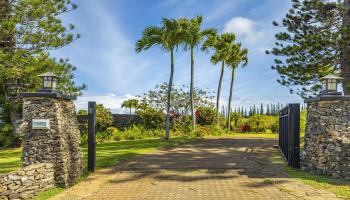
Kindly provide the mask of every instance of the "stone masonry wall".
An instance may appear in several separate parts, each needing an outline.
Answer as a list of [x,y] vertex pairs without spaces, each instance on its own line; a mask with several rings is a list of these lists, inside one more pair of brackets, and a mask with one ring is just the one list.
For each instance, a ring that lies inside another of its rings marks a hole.
[[301,162],[303,170],[329,175],[335,178],[350,178],[350,101],[336,100],[331,101],[317,101],[309,102],[307,108],[307,122],[304,141],[304,150],[301,156],[302,162]]
[[0,200],[17,199],[28,199],[42,192],[54,187],[54,173],[53,164],[49,163],[45,163],[41,164],[36,164],[24,167],[17,171],[6,174],[0,174]]
[[[142,119],[139,115],[127,114],[112,114],[113,118],[113,127],[123,130],[126,128],[132,127],[132,125],[137,124],[142,124]],[[81,132],[85,131],[85,132],[87,131],[88,115],[78,115],[77,118],[78,118],[79,128]]]
[[[25,136],[23,144],[23,165],[26,166],[44,162],[53,163],[55,179],[55,185],[62,187],[66,187],[72,185],[79,178],[82,173],[83,168],[81,148],[79,147],[80,143],[80,133],[78,128],[78,124],[75,111],[75,107],[72,101],[61,98],[30,97],[24,98],[23,109],[23,116],[25,124]],[[32,119],[50,119],[50,129],[32,129]]]

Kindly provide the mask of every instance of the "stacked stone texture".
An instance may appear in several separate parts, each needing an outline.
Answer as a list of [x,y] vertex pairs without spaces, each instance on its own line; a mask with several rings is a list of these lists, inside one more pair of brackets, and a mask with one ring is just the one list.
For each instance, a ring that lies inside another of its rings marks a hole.
[[301,157],[302,161],[302,166],[303,170],[329,175],[335,178],[345,178],[350,179],[350,101],[340,100],[325,101],[323,100],[308,102],[307,111],[307,122],[304,141],[304,150]]
[[36,164],[25,167],[17,171],[6,174],[0,175],[0,200],[17,199],[28,199],[44,191],[54,187],[54,173],[53,164],[49,163],[44,163],[40,164]]
[[[79,147],[80,143],[80,132],[78,128],[78,124],[73,101],[62,98],[29,97],[24,98],[23,109],[23,117],[26,124],[25,129],[25,136],[23,144],[23,165],[26,166],[44,162],[53,163],[55,179],[55,185],[62,187],[66,187],[75,183],[82,173],[83,168],[81,148]],[[50,129],[32,129],[32,119],[50,119]]]

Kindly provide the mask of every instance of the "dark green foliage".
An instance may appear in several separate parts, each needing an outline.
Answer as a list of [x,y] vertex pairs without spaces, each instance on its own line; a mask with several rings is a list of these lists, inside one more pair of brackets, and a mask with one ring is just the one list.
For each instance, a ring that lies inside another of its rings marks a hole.
[[144,124],[144,127],[147,129],[161,129],[165,127],[165,119],[166,117],[164,113],[160,111],[150,107],[146,108],[147,109],[137,111],[136,115],[137,114],[140,115],[143,120]]
[[77,69],[70,64],[67,59],[55,59],[50,56],[50,50],[61,48],[67,45],[79,37],[79,35],[72,33],[74,26],[69,24],[65,27],[60,18],[62,14],[74,10],[77,6],[68,0],[47,0],[43,1],[31,0],[0,0],[0,105],[4,110],[3,120],[8,123],[13,125],[13,131],[12,136],[17,137],[20,135],[18,126],[22,110],[21,108],[22,100],[19,94],[23,92],[34,91],[41,87],[41,81],[38,75],[44,72],[51,71],[60,76],[58,88],[64,92],[71,95],[79,95],[81,90],[85,88],[85,85],[78,86],[73,80],[74,77],[73,72]]
[[276,46],[271,51],[267,51],[267,54],[273,54],[276,58],[272,69],[276,70],[280,75],[279,83],[289,88],[291,93],[295,93],[304,98],[314,95],[321,89],[319,79],[327,74],[335,71],[341,69],[344,78],[348,78],[344,74],[350,70],[349,66],[349,62],[341,63],[347,57],[341,54],[344,47],[349,45],[344,38],[344,33],[343,18],[343,1],[317,0],[292,0],[293,4],[291,8],[281,23],[274,22],[274,26],[280,26],[286,29],[276,35]]
[[11,124],[4,124],[0,125],[0,147],[6,147],[11,145],[12,143],[13,138],[11,136],[12,127]]
[[113,118],[112,114],[109,109],[105,108],[102,104],[97,104],[96,107],[96,121],[97,131],[101,131],[100,132],[104,131],[109,127],[111,126],[113,122]]
[[192,122],[192,117],[189,115],[184,115],[182,116],[173,116],[172,121],[172,125],[173,129],[176,133],[176,135],[181,135],[179,136],[188,135],[192,130],[191,126]]
[[199,107],[196,111],[196,115],[197,123],[203,126],[205,125],[209,125],[213,124],[215,119],[216,119],[216,112],[213,108],[209,107]]

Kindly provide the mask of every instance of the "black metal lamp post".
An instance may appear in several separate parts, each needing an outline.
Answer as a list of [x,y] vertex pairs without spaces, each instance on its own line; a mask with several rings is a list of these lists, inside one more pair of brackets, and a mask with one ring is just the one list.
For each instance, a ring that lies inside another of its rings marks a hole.
[[342,92],[338,92],[338,85],[339,81],[343,79],[343,78],[340,77],[333,74],[330,74],[320,79],[322,82],[322,90],[321,95],[342,95]]
[[43,88],[39,91],[42,92],[51,92],[56,91],[57,85],[57,80],[58,76],[55,74],[51,72],[46,72],[48,73],[41,74],[37,76],[42,77],[43,81]]

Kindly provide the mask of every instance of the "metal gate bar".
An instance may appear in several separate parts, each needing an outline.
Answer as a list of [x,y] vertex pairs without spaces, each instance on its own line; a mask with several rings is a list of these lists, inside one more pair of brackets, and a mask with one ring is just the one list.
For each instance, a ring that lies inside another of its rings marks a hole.
[[300,104],[290,104],[282,109],[279,113],[279,146],[285,158],[288,162],[288,165],[295,168],[300,168],[300,146],[299,148],[300,142]]

